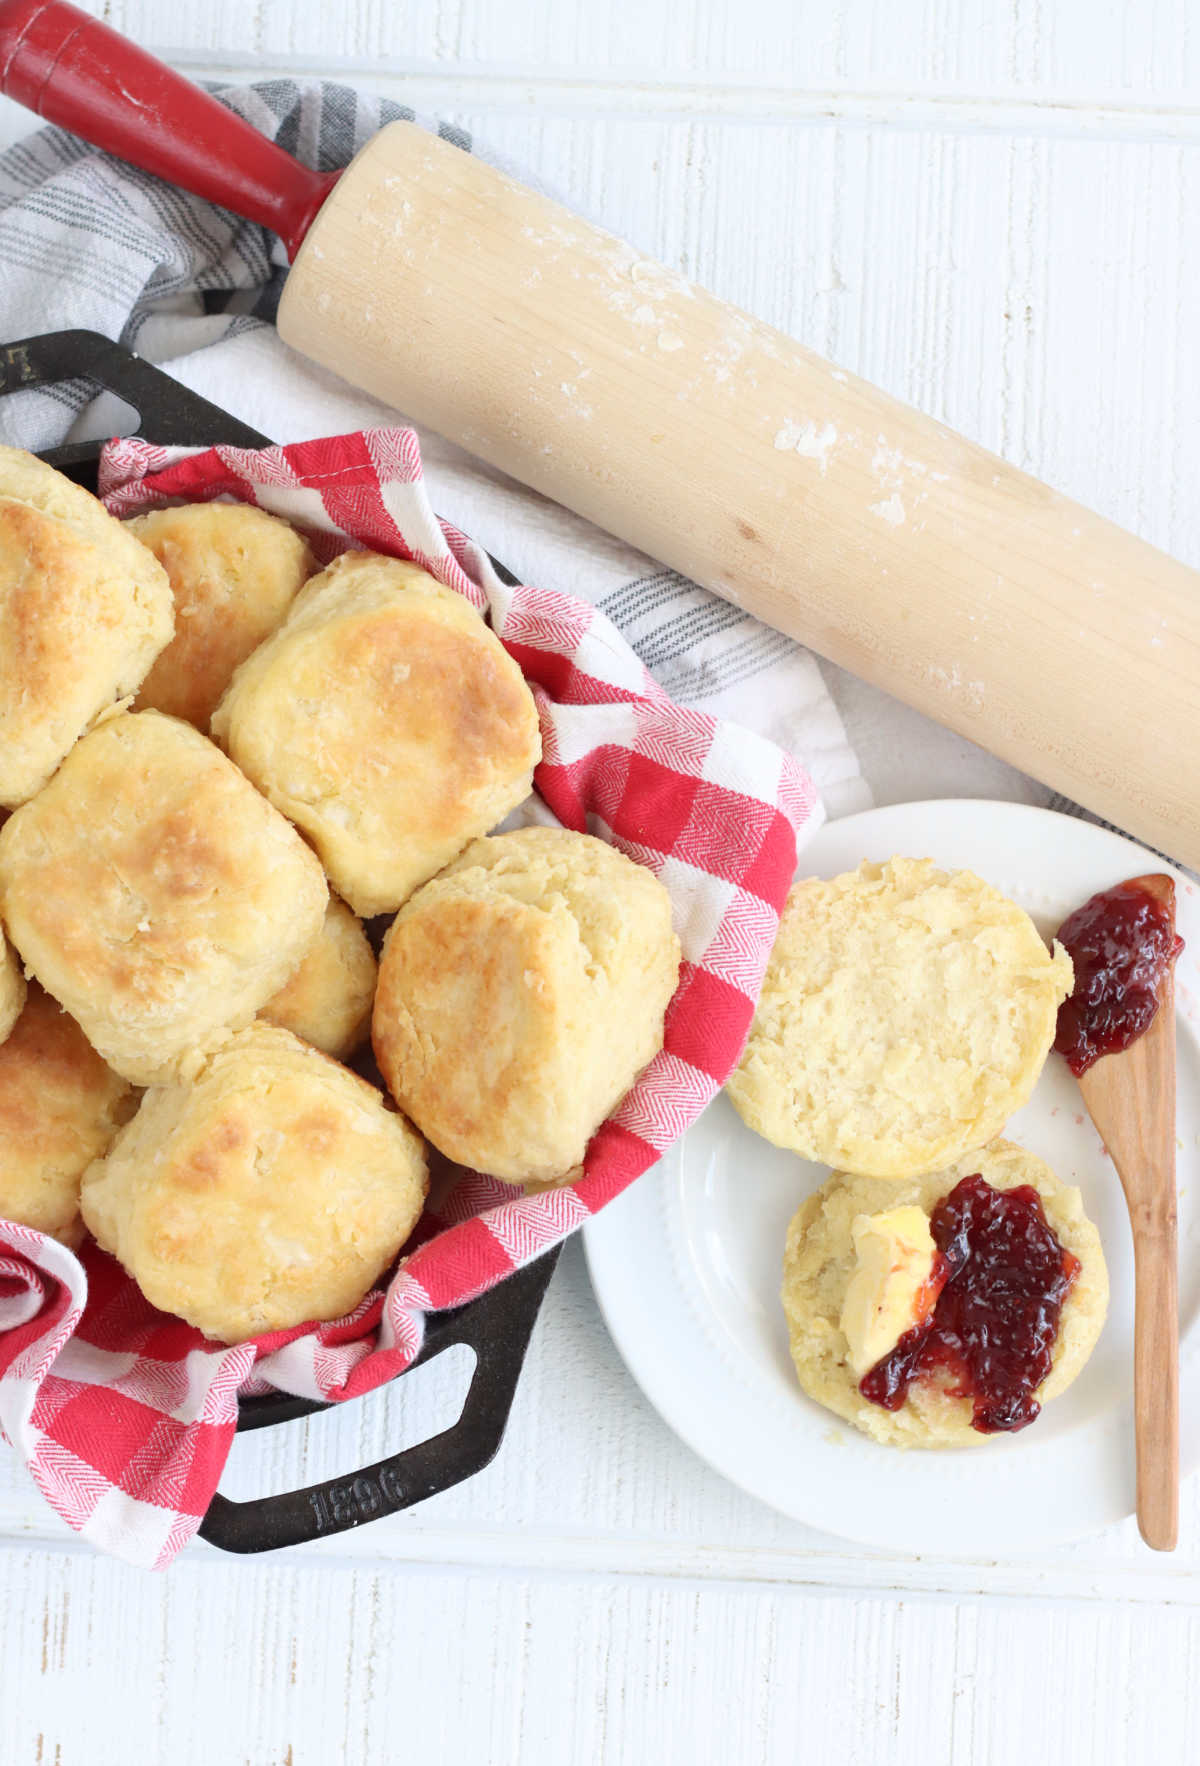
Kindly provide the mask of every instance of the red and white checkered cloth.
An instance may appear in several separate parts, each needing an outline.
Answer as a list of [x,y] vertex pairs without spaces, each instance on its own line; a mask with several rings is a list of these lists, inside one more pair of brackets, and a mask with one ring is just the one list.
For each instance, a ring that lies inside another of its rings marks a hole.
[[433,515],[424,492],[417,438],[411,430],[382,429],[264,450],[166,450],[133,439],[110,443],[101,459],[101,491],[110,510],[122,518],[169,501],[230,497],[256,504],[305,528],[323,562],[354,545],[413,559],[480,608],[529,681],[539,707],[544,753],[535,778],[540,796],[564,825],[598,834],[656,873],[670,892],[684,959],[661,1051],[589,1145],[583,1176],[575,1185],[527,1197],[489,1178],[467,1173],[418,1229],[419,1244],[382,1292],[375,1292],[347,1319],[224,1348],[150,1306],[121,1268],[89,1241],[78,1257],[36,1232],[0,1221],[0,1424],[53,1509],[87,1540],[140,1566],[165,1568],[194,1533],[217,1486],[236,1425],[239,1395],[275,1390],[335,1401],[361,1395],[400,1374],[421,1351],[425,1314],[476,1297],[571,1232],[655,1162],[716,1094],[740,1054],[796,858],[797,837],[818,827],[822,813],[814,785],[790,757],[763,737],[675,705],[653,681],[610,621],[586,603],[546,590],[502,584],[482,550]]

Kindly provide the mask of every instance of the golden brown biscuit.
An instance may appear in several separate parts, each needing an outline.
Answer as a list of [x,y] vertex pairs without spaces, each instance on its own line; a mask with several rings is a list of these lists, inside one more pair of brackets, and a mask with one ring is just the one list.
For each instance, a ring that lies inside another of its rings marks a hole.
[[0,928],[0,1044],[8,1037],[20,1014],[26,999],[26,984],[22,969],[15,952],[6,939],[2,928]]
[[132,1088],[102,1062],[72,1018],[34,984],[14,1030],[0,1048],[0,1216],[49,1234],[72,1248],[83,1238],[79,1212],[80,1182],[86,1166],[105,1151],[120,1125],[128,1119],[133,1107]]
[[88,492],[28,453],[0,446],[0,805],[15,806],[32,797],[48,780],[77,739],[103,709],[138,687],[155,657],[173,635],[171,589],[161,565]]
[[1098,1232],[1084,1212],[1080,1190],[1064,1185],[1042,1161],[1012,1142],[996,1141],[940,1172],[902,1182],[837,1172],[804,1203],[790,1224],[784,1262],[783,1305],[787,1317],[792,1357],[801,1386],[813,1399],[877,1440],[890,1445],[934,1448],[976,1445],[994,1438],[973,1428],[971,1399],[952,1396],[939,1379],[915,1380],[902,1407],[893,1413],[863,1397],[847,1360],[848,1344],[839,1322],[854,1263],[853,1220],[913,1202],[927,1212],[964,1177],[978,1173],[996,1190],[1030,1184],[1039,1193],[1047,1221],[1064,1249],[1080,1260],[1080,1270],[1062,1308],[1050,1373],[1035,1396],[1043,1403],[1060,1394],[1082,1370],[1100,1333],[1108,1307],[1108,1276]]
[[360,921],[337,897],[331,896],[318,937],[287,984],[260,1010],[259,1017],[287,1029],[335,1059],[346,1060],[364,1041],[369,1030],[377,971],[376,960]]
[[1058,1006],[1072,986],[1072,964],[1059,944],[1051,955],[1028,914],[970,872],[944,873],[927,860],[896,858],[834,878],[798,881],[789,892],[746,1049],[726,1088],[748,1127],[811,1160],[874,1176],[901,1178],[937,1169],[992,1138],[1029,1096],[1054,1038]]
[[124,528],[152,552],[166,570],[174,597],[175,636],[154,662],[138,693],[134,709],[155,709],[181,718],[207,733],[211,715],[239,664],[278,626],[299,589],[317,567],[305,539],[284,521],[248,504],[212,502],[160,509],[128,520]]
[[320,930],[329,893],[318,862],[299,836],[208,739],[178,720],[146,712],[116,714],[81,740],[50,784],[0,830],[0,913],[25,964],[78,1021],[108,1063],[137,1084],[154,1083],[225,1027],[247,1023],[293,971]]
[[380,1068],[398,1104],[447,1157],[512,1183],[556,1179],[582,1161],[588,1140],[662,1045],[665,1010],[678,982],[679,953],[667,891],[653,874],[596,838],[564,830],[535,827],[476,841],[447,871],[419,891],[399,913],[384,944],[373,1022],[373,1041]]
[[360,916],[392,911],[476,836],[493,826],[528,794],[541,745],[535,704],[519,670],[469,602],[411,564],[360,551],[345,555],[303,588],[281,628],[240,667],[212,722],[213,734],[266,796],[311,838],[336,889]]
[[428,1174],[421,1140],[374,1087],[277,1026],[258,1024],[236,1034],[210,1055],[190,1081],[152,1090],[108,1151],[83,1176],[83,1218],[103,1248],[116,1256],[152,1303],[221,1341],[232,1342],[313,1320],[329,1321],[350,1313],[394,1259],[416,1224],[427,1192]]

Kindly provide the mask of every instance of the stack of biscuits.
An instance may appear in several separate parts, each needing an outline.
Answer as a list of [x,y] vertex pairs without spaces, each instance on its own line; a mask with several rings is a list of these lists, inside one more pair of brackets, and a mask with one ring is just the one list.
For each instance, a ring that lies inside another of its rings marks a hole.
[[[121,524],[84,490],[29,454],[0,447],[0,1100],[0,1214],[77,1246],[89,1231],[157,1305],[224,1343],[350,1313],[397,1259],[425,1204],[429,1148],[515,1185],[567,1182],[580,1168],[589,1139],[658,1049],[680,962],[668,896],[656,878],[596,838],[545,826],[490,832],[529,798],[540,747],[537,707],[521,673],[474,607],[412,564],[352,551],[320,570],[302,534],[261,510],[225,501],[163,508]],[[350,1066],[371,1033],[386,1091]]]

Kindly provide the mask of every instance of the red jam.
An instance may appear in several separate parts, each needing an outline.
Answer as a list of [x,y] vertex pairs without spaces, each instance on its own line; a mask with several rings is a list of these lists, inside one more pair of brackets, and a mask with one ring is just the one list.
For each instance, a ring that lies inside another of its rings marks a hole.
[[972,1427],[984,1434],[1020,1429],[1032,1422],[1041,1409],[1033,1394],[1049,1374],[1062,1306],[1080,1270],[1079,1260],[1064,1249],[1046,1220],[1037,1191],[1031,1185],[997,1191],[978,1174],[962,1179],[932,1211],[930,1228],[946,1277],[931,1316],[901,1337],[892,1351],[866,1373],[858,1388],[866,1398],[893,1412],[901,1407],[914,1380],[942,1374],[950,1396],[973,1399]]
[[1075,971],[1074,990],[1059,1009],[1055,1046],[1078,1076],[1102,1055],[1124,1049],[1144,1033],[1156,1016],[1161,979],[1185,946],[1175,933],[1172,910],[1135,882],[1124,883],[1092,897],[1063,923],[1058,936],[1071,956]]

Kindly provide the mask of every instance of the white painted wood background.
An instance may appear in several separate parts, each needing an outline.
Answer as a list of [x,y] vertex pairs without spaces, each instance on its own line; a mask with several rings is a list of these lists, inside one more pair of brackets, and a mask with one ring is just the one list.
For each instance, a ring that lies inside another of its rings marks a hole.
[[[1015,1766],[1018,1761],[1194,1761],[1200,1749],[1200,1491],[1186,1488],[1181,1551],[1162,1559],[1140,1548],[1133,1525],[1027,1561],[915,1560],[852,1549],[775,1516],[710,1473],[658,1422],[624,1370],[601,1325],[576,1244],[553,1282],[501,1457],[481,1478],[410,1513],[302,1552],[241,1562],[195,1546],[165,1579],[130,1572],[75,1546],[8,1459],[0,1457],[0,1763],[70,1766],[310,1766],[387,1761],[692,1763],[831,1762]],[[558,0],[207,0],[93,0],[93,9],[196,76],[326,75],[376,87],[469,127],[639,245],[1189,560],[1200,565],[1200,15],[1188,0]],[[442,1362],[361,1405],[237,1443],[225,1488],[236,1497],[306,1483],[370,1461],[450,1420],[466,1376]],[[881,802],[903,791],[881,751],[871,778]],[[952,756],[921,794],[954,792]],[[0,140],[24,132],[25,117],[4,106]]]

